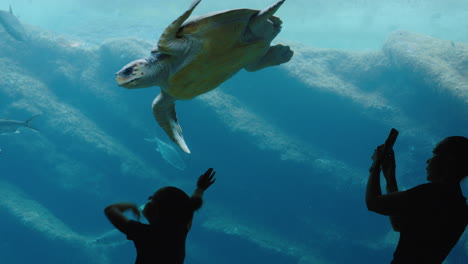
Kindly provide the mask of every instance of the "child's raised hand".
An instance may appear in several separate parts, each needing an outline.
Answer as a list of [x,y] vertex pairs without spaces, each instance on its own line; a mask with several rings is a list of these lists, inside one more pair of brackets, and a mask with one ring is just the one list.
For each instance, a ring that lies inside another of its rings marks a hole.
[[216,180],[214,177],[216,173],[213,169],[214,168],[209,168],[205,173],[200,176],[197,182],[197,187],[203,190],[205,190],[209,188],[215,181]]

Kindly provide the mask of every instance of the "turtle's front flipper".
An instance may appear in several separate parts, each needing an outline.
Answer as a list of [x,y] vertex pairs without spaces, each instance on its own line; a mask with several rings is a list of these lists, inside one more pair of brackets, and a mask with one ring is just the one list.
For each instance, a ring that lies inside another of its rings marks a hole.
[[280,44],[270,47],[266,54],[257,61],[249,65],[245,66],[246,70],[251,72],[255,71],[260,70],[266,67],[279,65],[287,62],[291,59],[293,55],[293,51],[291,50],[289,46],[285,46]]
[[190,8],[168,26],[163,33],[158,41],[157,46],[153,48],[152,52],[158,52],[158,51],[162,53],[171,55],[181,53],[179,52],[187,46],[184,44],[184,40],[176,38],[176,34],[183,23],[191,14],[195,8],[202,0],[194,0],[191,5]]
[[164,91],[160,91],[162,92],[157,96],[153,102],[152,107],[154,116],[159,125],[160,125],[172,141],[176,143],[185,153],[191,153],[187,146],[184,139],[182,134],[182,130],[178,122],[175,110],[175,99]]

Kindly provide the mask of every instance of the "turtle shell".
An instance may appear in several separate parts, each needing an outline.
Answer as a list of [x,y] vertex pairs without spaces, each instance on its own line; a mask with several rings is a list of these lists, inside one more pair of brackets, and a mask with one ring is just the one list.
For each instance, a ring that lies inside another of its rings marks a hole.
[[264,55],[267,51],[269,47],[269,42],[261,39],[252,39],[246,40],[245,35],[248,24],[253,16],[258,14],[259,10],[243,9],[236,9],[207,14],[188,21],[181,27],[176,36],[182,38],[189,36],[200,42],[200,47],[195,47],[189,51],[195,53],[189,56],[189,61],[184,61],[181,66],[169,79],[169,83],[168,90],[171,95],[179,99],[190,99],[204,93],[216,88],[223,82],[231,77],[241,69]]

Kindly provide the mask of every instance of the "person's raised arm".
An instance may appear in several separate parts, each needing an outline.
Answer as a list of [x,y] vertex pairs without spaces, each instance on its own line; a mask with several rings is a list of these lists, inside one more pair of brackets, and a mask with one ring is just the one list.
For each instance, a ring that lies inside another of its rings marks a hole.
[[140,217],[140,213],[137,206],[135,204],[131,203],[116,203],[118,204],[113,204],[106,207],[104,211],[105,215],[114,226],[116,228],[123,233],[126,233],[125,227],[129,220],[124,214],[125,211],[130,210],[134,213],[138,220]]
[[[214,177],[216,173],[213,169],[214,168],[209,168],[206,172],[199,177],[197,181],[197,187],[191,197],[192,202],[193,202],[194,211],[198,210],[202,205],[203,201],[202,199],[204,192],[207,189],[214,183],[216,179]],[[191,220],[187,226],[188,230],[190,230],[192,224]]]
[[[383,157],[384,153],[383,144],[375,150],[373,156],[372,154],[373,163],[370,169],[370,173],[366,189],[366,203],[368,210],[384,215],[391,216],[391,223],[395,231],[398,231],[398,219],[394,216],[401,215],[407,205],[407,193],[398,191],[395,175],[394,159],[392,155],[391,159]],[[382,194],[380,183],[380,174],[382,163],[386,163],[385,168],[385,175],[387,183],[387,194],[383,195]]]
[[[382,165],[382,171],[384,176],[386,180],[386,191],[388,194],[398,192],[398,187],[396,179],[396,173],[395,175],[396,166],[395,157],[393,149],[392,148],[384,158],[383,156]],[[393,229],[398,232],[400,231],[399,222],[399,217],[390,215],[390,221]]]
[[372,158],[373,162],[369,170],[370,173],[369,176],[366,187],[366,203],[368,210],[373,211],[377,211],[379,199],[382,195],[380,183],[380,176],[381,166],[380,161],[382,160],[381,155],[382,157],[384,149],[383,145],[379,145],[374,151]]
[[204,191],[210,187],[215,181],[216,180],[214,177],[216,173],[213,169],[214,168],[209,168],[206,172],[199,177],[197,183],[197,187],[194,192],[192,196],[194,198],[202,198]]

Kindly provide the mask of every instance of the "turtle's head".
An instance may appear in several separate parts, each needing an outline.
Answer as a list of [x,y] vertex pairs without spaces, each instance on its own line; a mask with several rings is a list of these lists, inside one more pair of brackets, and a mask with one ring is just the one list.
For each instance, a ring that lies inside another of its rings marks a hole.
[[154,76],[157,75],[158,68],[155,62],[151,57],[147,59],[139,59],[131,62],[124,66],[121,70],[116,73],[116,80],[118,85],[122,87],[130,89],[139,88],[144,88],[152,86],[158,85]]

